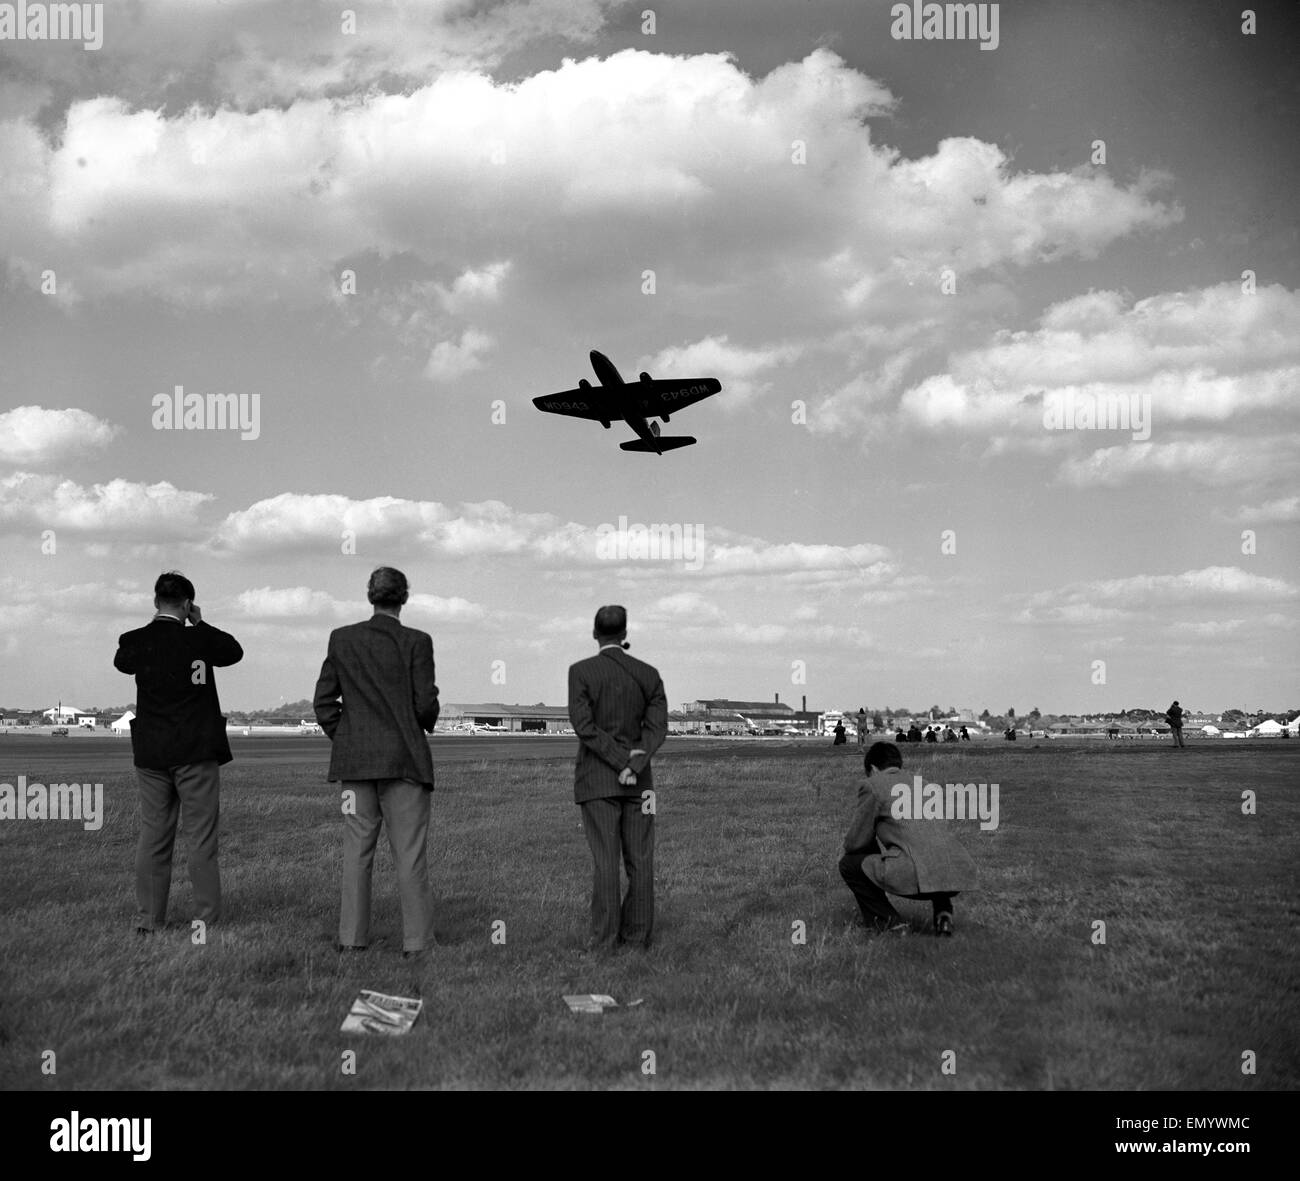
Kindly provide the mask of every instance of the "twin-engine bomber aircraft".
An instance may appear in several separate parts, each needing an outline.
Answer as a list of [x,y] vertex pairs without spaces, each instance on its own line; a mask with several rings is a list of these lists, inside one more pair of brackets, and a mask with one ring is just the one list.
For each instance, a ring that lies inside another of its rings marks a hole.
[[656,417],[668,424],[672,413],[719,392],[722,384],[714,378],[652,379],[647,372],[641,372],[639,382],[626,383],[608,358],[598,351],[591,350],[590,360],[601,385],[594,387],[587,379],[581,379],[577,389],[534,398],[534,403],[540,410],[598,421],[608,430],[614,420],[625,420],[640,437],[619,445],[626,451],[661,453],[697,443],[694,436],[661,436],[659,423],[648,421]]

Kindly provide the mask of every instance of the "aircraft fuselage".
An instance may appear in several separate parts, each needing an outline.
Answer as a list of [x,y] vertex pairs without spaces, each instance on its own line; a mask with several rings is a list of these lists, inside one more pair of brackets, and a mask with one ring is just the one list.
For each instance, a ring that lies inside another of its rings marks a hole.
[[614,364],[601,352],[593,349],[590,353],[591,364],[603,390],[607,392],[608,404],[619,412],[611,417],[622,417],[639,437],[658,448],[658,437],[651,429],[635,397],[635,384],[630,387],[622,378]]

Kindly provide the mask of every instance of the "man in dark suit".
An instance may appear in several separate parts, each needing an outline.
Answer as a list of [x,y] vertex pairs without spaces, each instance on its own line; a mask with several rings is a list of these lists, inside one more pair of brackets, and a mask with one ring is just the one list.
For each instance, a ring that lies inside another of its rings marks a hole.
[[[654,790],[649,760],[667,737],[667,702],[661,678],[655,668],[626,654],[627,617],[623,606],[604,606],[596,613],[593,634],[599,653],[570,667],[568,677],[569,719],[580,742],[575,771],[575,802],[581,807],[584,827],[594,862],[590,949],[607,952],[620,943],[648,947],[652,940],[654,911],[654,826],[653,797],[641,794]],[[620,858],[627,868],[628,890],[620,905]]]
[[440,711],[431,636],[400,624],[400,611],[410,595],[406,576],[396,569],[381,566],[371,574],[367,593],[375,614],[367,621],[335,629],[329,637],[328,651],[315,689],[314,716],[333,742],[328,779],[342,782],[345,794],[343,883],[338,948],[359,951],[368,944],[373,860],[381,825],[386,824],[397,875],[403,922],[403,954],[415,958],[433,942],[433,915],[429,889],[426,850],[434,772],[426,732],[432,732]]
[[204,622],[191,581],[175,571],[162,574],[155,583],[155,615],[148,626],[121,635],[113,666],[136,679],[136,717],[130,722],[133,756],[140,790],[141,828],[135,863],[138,932],[145,935],[165,926],[178,815],[183,813],[196,917],[208,924],[218,919],[222,908],[218,860],[219,766],[232,760],[213,674],[214,668],[234,665],[244,653],[234,637]]

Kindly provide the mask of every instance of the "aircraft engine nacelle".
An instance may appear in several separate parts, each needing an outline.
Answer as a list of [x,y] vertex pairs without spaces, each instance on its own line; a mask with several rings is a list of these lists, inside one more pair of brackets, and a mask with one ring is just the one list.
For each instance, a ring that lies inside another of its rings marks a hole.
[[640,382],[648,382],[652,381],[651,375],[647,372],[640,372]]
[[652,421],[649,425],[651,433],[656,437],[659,437],[661,432],[659,424]]
[[666,414],[661,415],[662,422],[666,424],[670,422],[670,415]]
[[588,379],[583,378],[579,380],[579,387],[582,389],[587,390],[591,388],[591,384]]
[[606,429],[611,429],[611,422],[608,420],[601,420],[602,426]]

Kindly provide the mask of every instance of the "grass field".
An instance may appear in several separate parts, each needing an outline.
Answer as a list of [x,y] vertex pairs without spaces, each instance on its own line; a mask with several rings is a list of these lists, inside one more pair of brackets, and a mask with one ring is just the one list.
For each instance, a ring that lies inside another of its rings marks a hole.
[[[657,946],[603,960],[583,957],[591,861],[571,798],[570,750],[545,758],[473,760],[440,764],[430,848],[439,948],[416,967],[403,960],[391,860],[381,839],[372,934],[383,941],[359,958],[335,954],[341,838],[337,787],[325,783],[322,763],[274,767],[238,760],[223,769],[222,866],[227,915],[202,947],[189,941],[190,890],[179,841],[169,930],[147,941],[133,935],[132,860],[137,823],[134,778],[128,767],[105,776],[106,821],[98,833],[71,822],[0,822],[0,1085],[7,1089],[705,1088],[1134,1089],[1282,1090],[1300,1084],[1300,996],[1296,945],[1300,743],[1096,744],[908,749],[907,777],[1000,783],[1000,828],[963,824],[959,835],[980,866],[981,889],[957,898],[955,939],[931,937],[927,903],[898,902],[917,928],[911,936],[867,936],[835,866],[862,770],[851,748],[732,744],[657,760]],[[347,1037],[337,1030],[359,986],[425,998],[425,1011],[410,1036],[389,1041]],[[598,991],[644,1004],[594,1017],[570,1014],[561,994]],[[1258,793],[1258,815],[1241,814],[1244,789]],[[342,1073],[343,1051],[357,1051],[356,1075]],[[506,922],[506,944],[491,943],[493,921]],[[1243,1052],[1255,1051],[1257,1074],[1242,1074]],[[56,1052],[56,1075],[40,1070],[47,1050]],[[795,922],[806,923],[806,945],[791,942]],[[1105,922],[1105,945],[1093,943],[1095,922]]]

